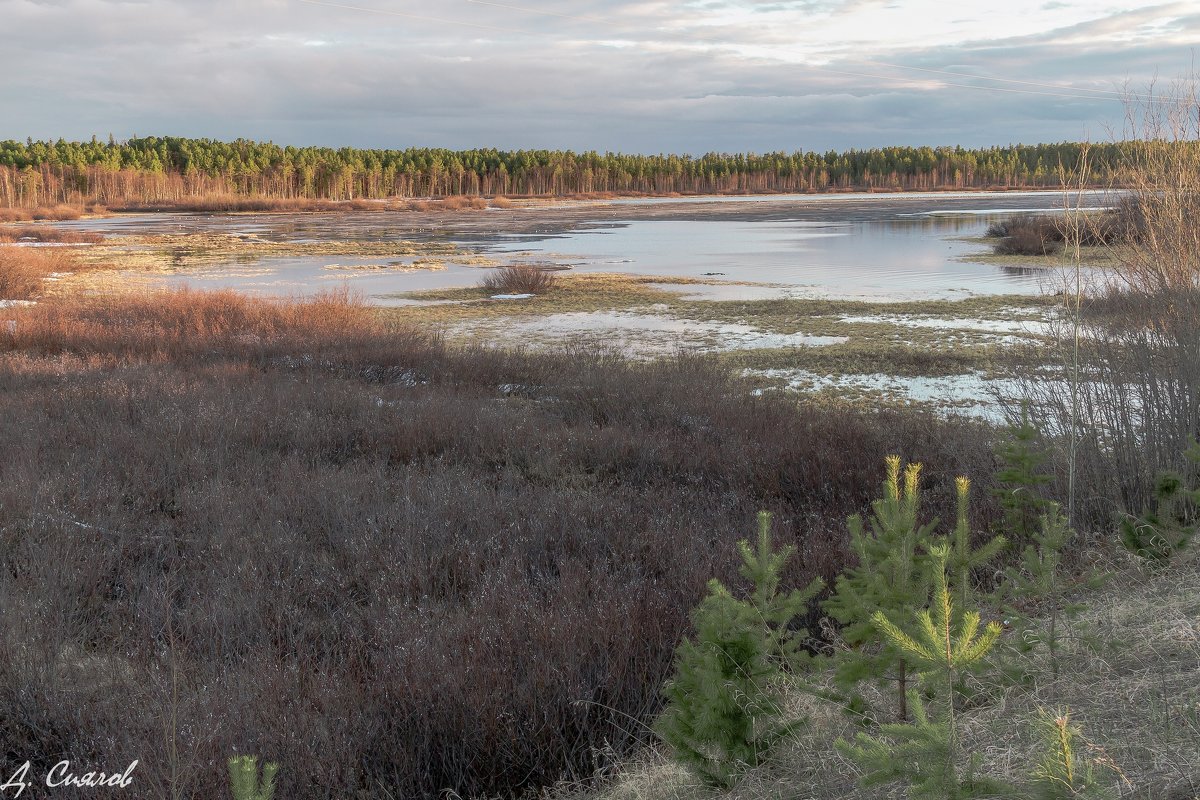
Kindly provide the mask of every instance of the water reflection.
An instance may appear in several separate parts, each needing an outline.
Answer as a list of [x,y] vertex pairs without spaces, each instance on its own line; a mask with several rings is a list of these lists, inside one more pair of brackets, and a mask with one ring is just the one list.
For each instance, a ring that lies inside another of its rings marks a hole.
[[[340,241],[371,242],[410,240],[457,244],[464,257],[442,257],[446,268],[434,271],[408,269],[330,270],[330,266],[386,262],[391,257],[366,259],[347,256],[231,256],[224,262],[207,262],[203,269],[188,268],[184,251],[171,253],[178,272],[163,279],[166,283],[230,287],[281,295],[318,291],[337,281],[375,297],[419,289],[475,285],[483,268],[466,264],[469,256],[484,253],[499,263],[561,264],[579,272],[614,272],[700,278],[717,272],[724,280],[774,284],[787,294],[872,298],[949,297],[971,294],[1041,292],[1049,277],[1045,271],[969,261],[972,255],[989,253],[990,248],[979,240],[990,223],[1020,211],[1053,211],[1062,208],[1062,194],[977,193],[968,195],[887,195],[653,199],[511,212],[424,216],[383,212],[294,215],[151,214],[61,223],[65,227],[84,228],[114,235],[202,233],[293,243]],[[1085,205],[1098,205],[1096,198],[1085,198]]]

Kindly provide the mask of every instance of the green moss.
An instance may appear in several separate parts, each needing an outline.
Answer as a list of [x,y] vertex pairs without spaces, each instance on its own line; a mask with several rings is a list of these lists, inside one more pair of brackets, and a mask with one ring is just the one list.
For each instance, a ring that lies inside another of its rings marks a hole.
[[878,374],[909,377],[914,376],[938,377],[984,371],[1002,371],[1019,363],[1017,352],[995,347],[974,346],[932,349],[908,344],[853,339],[845,343],[826,346],[732,351],[720,355],[721,360],[733,367],[744,369],[767,370],[781,369],[800,370],[829,375],[860,374]]

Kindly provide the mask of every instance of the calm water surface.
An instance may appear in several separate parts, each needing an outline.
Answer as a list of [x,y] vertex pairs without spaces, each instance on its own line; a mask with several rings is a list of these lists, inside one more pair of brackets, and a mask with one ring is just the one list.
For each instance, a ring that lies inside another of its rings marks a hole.
[[[437,215],[416,226],[405,214],[233,215],[149,214],[62,224],[114,234],[214,232],[299,242],[344,239],[375,241],[391,239],[454,242],[467,254],[483,254],[501,263],[555,263],[579,272],[616,272],[777,284],[776,295],[893,299],[1040,292],[1051,282],[1044,271],[1016,269],[968,261],[971,255],[989,253],[988,245],[966,240],[982,235],[990,223],[1019,211],[1052,211],[1064,207],[1061,193],[978,193],[972,194],[791,196],[627,200],[570,207],[569,213],[536,207],[514,211]],[[486,269],[445,260],[446,270],[403,271],[410,259],[382,257],[306,256],[231,260],[162,277],[165,284],[204,288],[227,287],[272,294],[303,294],[345,284],[380,303],[398,302],[387,295],[419,289],[476,285]],[[753,296],[756,290],[726,287],[706,291],[713,296]],[[379,270],[328,269],[332,265],[389,265]],[[1104,203],[1098,196],[1082,201],[1088,207]]]

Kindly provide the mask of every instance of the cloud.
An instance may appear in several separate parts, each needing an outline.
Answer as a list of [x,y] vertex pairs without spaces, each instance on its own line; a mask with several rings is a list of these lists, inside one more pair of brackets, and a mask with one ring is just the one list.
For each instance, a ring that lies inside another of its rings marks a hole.
[[1127,2],[1125,9],[1102,14],[1084,0],[1014,0],[1006,8],[961,3],[953,20],[935,0],[912,0],[901,7],[876,0],[702,0],[685,4],[652,0],[404,0],[332,0],[324,6],[292,0],[177,0],[153,3],[110,0],[8,0],[0,36],[0,70],[31,78],[0,85],[0,138],[151,134],[268,138],[281,143],[366,146],[535,147],[663,152],[823,149],[923,143],[981,145],[1082,138],[1121,118],[1119,102],[1071,87],[1103,91],[1181,72],[1190,62],[1190,43],[1200,39],[1200,17],[1190,3]]

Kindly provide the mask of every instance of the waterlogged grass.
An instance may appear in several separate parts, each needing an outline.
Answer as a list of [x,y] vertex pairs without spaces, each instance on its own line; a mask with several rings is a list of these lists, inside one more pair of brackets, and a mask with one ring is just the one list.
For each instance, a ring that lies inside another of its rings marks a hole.
[[[718,351],[718,360],[762,390],[791,390],[829,402],[911,404],[914,399],[886,383],[889,376],[902,379],[944,379],[959,376],[968,383],[1004,379],[1038,358],[1036,349],[1019,345],[1040,342],[1043,325],[1061,302],[1053,297],[993,296],[887,303],[847,300],[784,298],[760,300],[695,300],[670,288],[700,281],[617,275],[561,275],[559,285],[543,296],[513,301],[492,301],[488,291],[475,288],[409,293],[408,299],[430,301],[430,305],[380,311],[396,320],[428,322],[442,326],[450,339],[550,348],[579,340],[607,342],[633,356],[652,359],[681,347]],[[941,396],[936,380],[917,403],[942,408],[963,405]],[[786,376],[806,373],[818,377],[810,385]]]
[[438,323],[444,324],[484,318],[525,317],[575,312],[639,310],[649,309],[660,312],[669,312],[680,299],[677,293],[657,287],[651,284],[699,284],[707,282],[682,278],[665,278],[601,273],[581,275],[558,273],[555,287],[544,294],[521,300],[491,300],[493,291],[477,287],[431,290],[388,295],[383,299],[404,299],[431,302],[427,305],[384,309],[380,313],[413,322]]
[[462,249],[451,243],[402,240],[366,241],[351,240],[293,241],[282,242],[263,239],[250,235],[198,233],[137,236],[113,237],[102,245],[91,248],[85,257],[93,260],[120,264],[121,268],[154,271],[170,271],[231,261],[252,262],[265,257],[339,256],[378,257],[416,257],[416,263],[437,264],[445,260],[476,266],[493,266],[494,260]]
[[[995,238],[981,237],[960,237],[959,241],[970,241],[988,249],[979,252],[960,256],[955,260],[966,263],[979,263],[1021,269],[1037,269],[1051,272],[1074,267],[1074,253],[1069,249],[1042,255],[1020,255],[998,254],[993,251],[993,247],[999,240]],[[1114,266],[1121,263],[1120,249],[1116,247],[1088,246],[1079,249],[1079,262],[1081,266],[1092,268]]]
[[904,342],[895,343],[870,339],[852,338],[847,342],[819,347],[743,350],[722,354],[722,361],[737,369],[767,370],[804,370],[825,375],[856,374],[880,374],[900,376],[938,376],[959,375],[972,372],[1005,370],[1025,363],[1023,352],[993,346],[929,347]]

